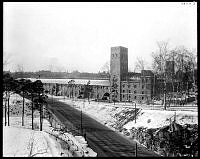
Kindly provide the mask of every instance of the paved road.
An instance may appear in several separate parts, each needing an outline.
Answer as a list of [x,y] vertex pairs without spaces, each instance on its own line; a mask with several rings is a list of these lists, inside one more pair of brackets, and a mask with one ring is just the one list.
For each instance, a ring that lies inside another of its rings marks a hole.
[[[83,113],[82,115],[83,127],[85,133],[86,131],[86,140],[88,141],[89,147],[91,147],[94,151],[98,153],[98,157],[117,157],[124,156],[131,157],[135,156],[135,147],[136,143],[135,142],[130,140],[118,133],[110,129],[92,118]],[[80,130],[81,120],[81,113],[80,111],[65,103],[59,102],[61,101],[54,100],[52,104],[52,99],[48,99],[48,107],[63,124],[64,122],[67,128],[69,122],[73,125],[73,129],[76,128]],[[140,157],[146,157],[159,156],[153,152],[148,151],[145,147],[138,145],[137,146],[137,156]]]

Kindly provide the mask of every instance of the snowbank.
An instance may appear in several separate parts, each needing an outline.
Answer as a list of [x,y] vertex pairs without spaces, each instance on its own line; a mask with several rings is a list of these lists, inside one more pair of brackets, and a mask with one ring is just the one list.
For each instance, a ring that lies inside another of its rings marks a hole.
[[34,157],[49,157],[58,156],[60,152],[58,148],[54,146],[55,144],[49,137],[49,136],[43,132],[37,131],[32,130],[28,129],[13,127],[5,127],[4,125],[3,130],[3,156],[6,157]]
[[183,125],[187,123],[188,124],[198,124],[198,112],[180,111],[170,111],[152,110],[141,110],[141,111],[135,123],[135,121],[131,121],[125,125],[124,124],[124,128],[129,129],[133,128],[131,127],[137,127],[156,128],[162,127],[170,124],[170,117],[172,122],[174,119],[174,115],[176,115],[176,122],[179,124]]
[[[22,97],[16,94],[10,96],[10,126],[4,126],[3,129],[3,156],[6,157],[59,157],[63,156],[70,157],[82,157],[80,156],[96,157],[97,153],[92,150],[91,148],[87,147],[87,142],[83,137],[79,136],[74,136],[68,133],[63,133],[59,131],[55,131],[51,126],[50,128],[50,123],[45,119],[43,119],[43,131],[39,131],[39,114],[38,110],[34,111],[34,130],[31,130],[32,126],[31,111],[31,101],[25,98],[25,111],[24,126],[21,126],[22,124],[21,109],[22,111]],[[4,125],[5,119],[3,117],[3,125]]]
[[[56,98],[60,101],[74,106],[76,109],[80,109],[87,114],[103,124],[107,125],[111,128],[116,128],[117,123],[119,123],[118,117],[124,117],[124,118],[121,122],[121,123],[125,120],[129,121],[123,126],[123,127],[127,129],[131,129],[133,127],[137,127],[156,128],[161,127],[169,124],[170,122],[170,117],[172,121],[174,118],[175,112],[176,114],[176,122],[182,125],[186,124],[198,124],[198,112],[196,111],[175,111],[169,110],[171,111],[165,110],[153,110],[147,109],[147,106],[139,105],[136,107],[141,109],[141,110],[137,117],[136,123],[131,118],[134,114],[129,113],[134,110],[134,106],[130,104],[119,104],[119,103],[115,106],[111,103],[93,102],[93,101],[89,103],[87,100],[85,102],[82,100],[73,101],[69,99],[63,99],[63,97],[54,97]],[[145,107],[145,109],[142,108]]]

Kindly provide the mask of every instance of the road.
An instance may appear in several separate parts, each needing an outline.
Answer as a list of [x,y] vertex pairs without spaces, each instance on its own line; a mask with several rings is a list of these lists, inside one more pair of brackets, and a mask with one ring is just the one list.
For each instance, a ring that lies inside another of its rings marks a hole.
[[[98,157],[118,157],[123,156],[132,157],[136,156],[136,150],[135,152],[136,143],[123,136],[123,135],[110,129],[104,125],[100,123],[94,119],[83,113],[82,114],[82,126],[85,133],[86,131],[86,139],[88,143],[89,147],[91,147],[98,155]],[[81,111],[80,111],[65,103],[63,103],[54,99],[52,104],[52,99],[48,99],[47,101],[48,105],[48,109],[52,111],[54,114],[67,128],[71,128],[71,126],[69,127],[69,123],[74,126],[73,127],[72,129],[77,128],[75,129],[80,130],[81,126]],[[146,148],[142,146],[137,144],[137,157],[150,157],[159,156],[155,153],[147,150]],[[78,131],[74,131],[74,133],[78,133]]]

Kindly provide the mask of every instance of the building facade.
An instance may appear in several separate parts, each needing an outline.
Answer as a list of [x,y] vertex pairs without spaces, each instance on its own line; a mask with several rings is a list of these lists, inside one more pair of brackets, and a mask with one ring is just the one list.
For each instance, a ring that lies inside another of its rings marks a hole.
[[[136,101],[140,103],[150,101],[152,97],[155,92],[154,85],[155,81],[155,77],[150,70],[143,70],[139,73],[130,75],[128,71],[128,48],[120,46],[116,47],[111,47],[110,62],[110,79],[106,80],[102,80],[80,79],[40,79],[44,85],[45,90],[48,90],[50,94],[66,96],[66,97],[83,98],[89,97],[93,99],[107,99],[110,101],[116,100],[117,101],[122,101],[127,102]],[[85,94],[86,89],[89,84],[91,91]],[[36,80],[35,78],[31,80]]]

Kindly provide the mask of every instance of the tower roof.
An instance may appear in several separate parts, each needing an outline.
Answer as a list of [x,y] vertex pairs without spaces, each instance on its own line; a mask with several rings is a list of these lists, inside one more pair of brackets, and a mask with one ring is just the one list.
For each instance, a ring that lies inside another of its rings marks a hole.
[[110,48],[124,48],[129,49],[127,47],[121,46],[114,46]]

